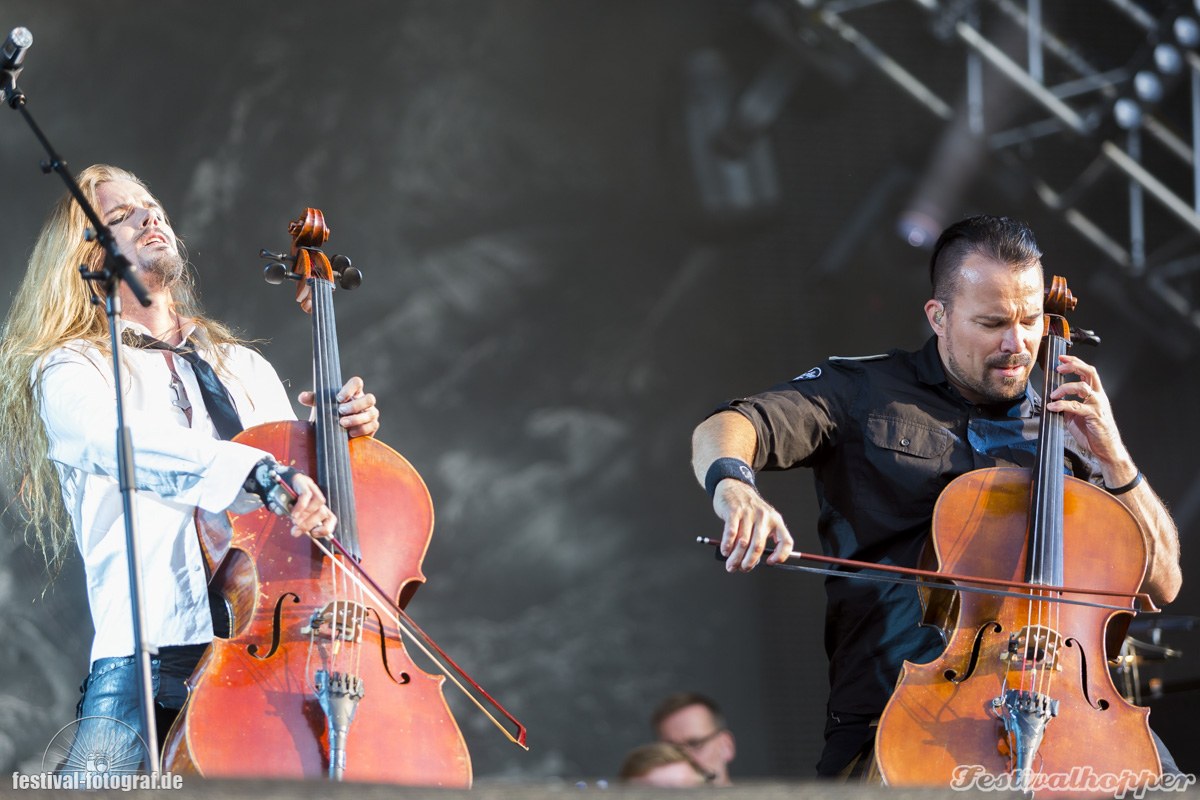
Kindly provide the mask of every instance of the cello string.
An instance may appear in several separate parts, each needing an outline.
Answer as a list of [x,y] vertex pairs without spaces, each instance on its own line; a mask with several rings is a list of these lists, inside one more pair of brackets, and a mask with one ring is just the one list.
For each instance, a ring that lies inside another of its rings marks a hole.
[[[354,674],[361,674],[365,612],[365,597],[360,589],[350,583],[346,577],[349,573],[341,559],[357,557],[359,553],[353,487],[349,456],[348,433],[340,424],[337,396],[342,384],[342,374],[336,336],[336,321],[333,302],[334,274],[328,259],[323,252],[315,251],[321,267],[321,275],[314,274],[310,282],[314,323],[314,368],[318,373],[314,379],[317,401],[318,436],[324,456],[322,460],[329,503],[339,520],[337,534],[351,543],[351,555],[341,554],[330,557],[333,568],[331,579],[336,604],[331,630],[335,643],[335,670],[344,660],[349,661]],[[341,651],[350,648],[343,659]]]
[[[323,490],[329,494],[327,501],[335,512],[339,512],[332,472],[328,435],[329,399],[324,330],[323,283],[315,274],[310,273],[309,284],[313,322],[314,384],[316,419],[315,429],[318,440],[318,471],[321,475]],[[335,671],[339,660],[340,650],[337,633],[340,621],[343,617],[339,579],[337,570],[333,569],[330,574],[331,614],[329,621],[329,672]]]
[[336,396],[342,385],[342,371],[336,336],[336,324],[333,297],[335,289],[332,279],[322,283],[324,341],[328,373],[327,382],[330,395],[329,433],[332,459],[336,475],[333,481],[337,486],[339,506],[337,512],[343,521],[342,538],[351,545],[350,550],[355,558],[361,557],[356,520],[356,513],[349,453],[349,434],[340,424]]
[[[1066,511],[1064,502],[1056,509],[1059,516],[1059,544],[1058,555],[1060,559],[1060,575],[1065,578],[1067,566],[1066,553],[1066,538],[1065,525]],[[1060,420],[1062,441],[1060,445],[1060,459],[1064,458],[1061,454],[1065,449],[1065,444],[1068,434],[1065,418]],[[1054,611],[1056,630],[1060,629],[1062,622],[1061,616],[1063,612],[1061,608],[1055,607]],[[1065,337],[1062,345],[1064,354],[1068,352],[1072,344],[1069,331],[1065,331]],[[1056,657],[1062,657],[1062,638],[1060,635],[1056,642]],[[1065,468],[1061,461],[1058,465],[1058,472],[1062,477]],[[1059,478],[1065,485],[1065,477]],[[1065,486],[1062,495],[1065,501]]]
[[[329,283],[315,274],[311,281],[312,312],[314,321],[314,389],[316,393],[317,433],[321,445],[318,452],[322,454],[319,470],[324,472],[324,491],[328,493],[327,502],[341,521],[343,506],[337,454],[334,445],[331,427],[336,418],[336,398],[335,375],[331,373],[329,322]],[[330,674],[340,672],[343,659],[342,649],[346,646],[345,633],[352,602],[336,565],[330,573],[331,593],[333,597],[333,610],[330,622],[331,652]],[[323,254],[317,253],[317,259],[323,265],[325,261]]]
[[[1053,474],[1050,467],[1051,457],[1055,449],[1055,415],[1043,411],[1038,452],[1038,465],[1035,481],[1034,494],[1035,514],[1031,527],[1030,570],[1031,582],[1044,584],[1052,581],[1046,573],[1047,539],[1047,526],[1049,507],[1049,499],[1053,494]],[[1027,629],[1027,636],[1032,636],[1034,641],[1026,643],[1026,656],[1033,655],[1032,691],[1040,691],[1042,674],[1039,654],[1044,633],[1045,611],[1044,604],[1036,600],[1031,602],[1029,608],[1031,623]],[[1047,324],[1045,372],[1043,403],[1048,402],[1048,397],[1055,387],[1055,371],[1052,365],[1057,362],[1058,348],[1051,317]]]
[[[339,499],[338,508],[344,522],[342,535],[348,534],[355,545],[353,553],[360,556],[361,550],[357,529],[355,499],[349,452],[349,434],[340,424],[340,414],[337,407],[337,395],[344,381],[336,335],[336,322],[333,296],[335,289],[331,265],[330,281],[324,282],[322,296],[324,307],[324,340],[327,351],[327,362],[330,373],[327,379],[330,395],[329,434],[335,459]],[[362,641],[366,599],[361,590],[349,583],[345,576],[348,571],[343,571],[341,579],[346,597],[353,597],[350,633],[352,637],[353,668],[356,675],[361,674],[363,651]],[[348,558],[354,557],[341,555],[338,560]]]
[[[1053,435],[1052,416],[1043,412],[1040,429],[1037,470],[1034,476],[1030,532],[1028,575],[1030,583],[1045,583],[1045,576],[1043,568],[1045,512],[1048,489],[1047,455],[1051,448],[1049,441]],[[1026,691],[1037,691],[1036,671],[1038,666],[1036,660],[1041,632],[1042,604],[1033,598],[1027,606],[1026,638],[1022,654],[1022,673],[1021,690]],[[1048,328],[1045,345],[1047,365],[1043,390],[1043,400],[1053,388],[1053,372],[1048,366],[1055,360],[1052,330]],[[1035,590],[1032,597],[1036,597],[1041,593]],[[1032,678],[1029,674],[1031,667],[1035,674]]]
[[[1021,642],[1018,665],[1021,670],[1018,683],[1020,691],[1028,690],[1027,660],[1030,652],[1029,636],[1036,636],[1036,622],[1037,590],[1031,590],[1030,599],[1026,606],[1026,616],[1024,632],[1024,641]],[[1028,583],[1035,584],[1041,581],[1039,566],[1040,537],[1039,526],[1031,521],[1027,551],[1027,561],[1025,579]],[[1031,509],[1031,520],[1039,520],[1043,486],[1036,476],[1043,474],[1044,454],[1045,428],[1044,419],[1041,427],[1038,452],[1038,462],[1032,486]],[[1010,746],[1010,755],[1015,766],[1015,749]]]
[[[1042,426],[1044,433],[1039,446],[1039,484],[1038,499],[1040,512],[1033,532],[1038,536],[1037,553],[1042,580],[1050,585],[1061,585],[1063,581],[1063,510],[1064,482],[1062,462],[1065,442],[1065,425],[1060,413],[1044,412]],[[1055,673],[1054,664],[1058,656],[1058,633],[1061,622],[1061,610],[1057,605],[1038,601],[1036,635],[1041,645],[1034,650],[1036,655],[1034,687],[1037,692],[1048,697]],[[1063,376],[1056,369],[1060,356],[1066,352],[1066,341],[1054,325],[1061,320],[1052,317],[1048,326],[1047,342],[1046,377],[1043,402],[1048,404],[1050,395],[1064,384]]]
[[[1050,455],[1049,472],[1054,482],[1053,502],[1050,507],[1052,526],[1048,531],[1053,538],[1050,543],[1053,566],[1052,584],[1061,585],[1065,567],[1063,557],[1065,477],[1063,464],[1066,432],[1065,422],[1061,414],[1056,414],[1053,425],[1054,433],[1053,449]],[[1058,606],[1046,604],[1045,609],[1050,629],[1047,633],[1047,650],[1053,644],[1053,649],[1044,671],[1044,691],[1049,697],[1056,672],[1055,663],[1060,654],[1059,650],[1061,618],[1061,610]],[[1056,357],[1066,353],[1067,341],[1061,337],[1056,337]],[[1056,389],[1064,383],[1063,376],[1054,370]]]
[[315,638],[317,634],[316,628],[310,625],[309,630],[309,645],[307,649],[305,665],[305,679],[314,694],[317,690],[315,675],[312,671],[312,655],[316,647]]
[[[349,455],[349,434],[340,424],[340,415],[336,406],[337,393],[341,388],[343,375],[340,363],[340,354],[337,346],[335,309],[333,301],[334,287],[332,269],[330,265],[330,279],[322,284],[323,320],[323,339],[326,349],[326,362],[330,373],[326,380],[330,393],[329,433],[337,477],[338,511],[344,522],[340,536],[348,536],[356,544],[352,552],[361,553],[356,524],[355,501]],[[361,625],[364,613],[364,595],[342,577],[343,589],[347,597],[354,596],[353,614],[354,668],[358,674],[361,664],[362,655],[361,638],[362,632]]]
[[[327,384],[330,391],[330,408],[328,431],[335,468],[338,499],[338,512],[345,522],[342,532],[349,535],[356,545],[354,553],[360,553],[354,515],[354,494],[350,471],[348,443],[348,434],[340,424],[340,414],[337,407],[337,394],[342,384],[342,374],[336,340],[336,328],[333,304],[333,283],[323,285],[323,302],[325,307],[324,340],[326,348],[328,369]],[[350,624],[348,632],[352,668],[355,675],[361,674],[362,654],[360,623],[364,599],[361,592],[346,581],[343,572],[339,572],[343,592],[347,599],[347,614]],[[349,556],[340,556],[339,560],[344,559]]]
[[[1065,446],[1065,423],[1061,413],[1055,413],[1050,424],[1052,433],[1045,474],[1051,479],[1053,491],[1047,495],[1047,519],[1050,523],[1045,533],[1051,537],[1049,557],[1053,568],[1050,582],[1054,585],[1062,585],[1064,577],[1063,544],[1064,528],[1064,513],[1063,509],[1064,483],[1063,455]],[[1046,633],[1047,662],[1041,673],[1042,680],[1038,690],[1049,696],[1055,673],[1054,663],[1059,656],[1059,633],[1061,622],[1061,610],[1057,605],[1041,604],[1048,619],[1048,629]],[[1053,359],[1048,365],[1058,363],[1058,356],[1065,354],[1067,349],[1067,341],[1063,336],[1054,335]],[[1056,391],[1064,382],[1064,376],[1055,369],[1050,369],[1052,386]]]
[[[1040,444],[1039,489],[1040,512],[1038,519],[1038,563],[1041,581],[1045,583],[1055,583],[1052,575],[1053,569],[1050,539],[1053,535],[1053,517],[1052,498],[1055,494],[1055,476],[1053,466],[1053,457],[1058,448],[1057,436],[1058,428],[1056,415],[1044,413],[1046,433]],[[1035,629],[1034,664],[1034,691],[1040,693],[1044,691],[1045,672],[1043,661],[1046,654],[1043,648],[1043,637],[1047,637],[1046,604],[1040,601],[1036,603],[1037,609],[1037,625]],[[1060,350],[1052,328],[1048,337],[1047,375],[1046,394],[1042,401],[1048,402],[1049,394],[1056,386],[1054,365]]]
[[[1051,483],[1053,479],[1049,463],[1054,448],[1055,416],[1043,411],[1040,427],[1037,470],[1034,483],[1033,516],[1030,527],[1029,569],[1030,583],[1047,583],[1045,556],[1046,544],[1047,514],[1049,510],[1049,496],[1053,494]],[[1041,690],[1041,674],[1039,654],[1044,620],[1044,604],[1034,599],[1028,606],[1026,634],[1033,641],[1026,640],[1023,657],[1032,657],[1032,676],[1027,675],[1029,668],[1022,675],[1022,688],[1036,692]],[[1047,352],[1044,367],[1043,403],[1048,402],[1048,397],[1055,387],[1053,366],[1057,361],[1057,345],[1053,330],[1053,317],[1047,320],[1047,333],[1044,348]]]
[[[345,573],[349,580],[357,584],[360,590],[380,604],[379,610],[402,632],[417,645],[418,649],[438,667],[442,672],[506,737],[509,741],[527,750],[529,749],[524,740],[524,727],[514,720],[521,730],[520,737],[514,737],[502,723],[464,686],[450,669],[436,656],[430,650],[416,633],[400,615],[394,612],[392,602],[383,597],[373,588],[368,585],[348,567],[337,560],[333,560]],[[312,538],[313,543],[329,557],[334,553],[320,539]]]
[[[314,307],[314,313],[319,313],[318,325],[321,357],[323,368],[321,390],[324,403],[322,418],[324,422],[323,435],[325,445],[329,500],[339,520],[343,520],[346,503],[341,471],[342,462],[335,431],[337,418],[336,397],[338,386],[338,376],[333,358],[334,352],[331,346],[331,320],[330,285],[322,275],[316,282],[316,295],[319,305]],[[348,638],[348,625],[352,619],[353,598],[335,566],[332,575],[337,594],[342,600],[335,630],[339,643],[339,657],[335,666],[335,672],[346,672],[342,662],[353,661],[356,649]],[[327,263],[323,254],[320,258],[323,267]]]

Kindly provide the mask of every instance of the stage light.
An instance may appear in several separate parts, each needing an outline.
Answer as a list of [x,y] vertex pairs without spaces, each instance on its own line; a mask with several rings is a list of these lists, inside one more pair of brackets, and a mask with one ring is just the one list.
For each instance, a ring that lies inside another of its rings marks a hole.
[[1139,100],[1152,105],[1161,101],[1164,93],[1162,80],[1156,72],[1149,70],[1141,70],[1135,74],[1133,84],[1135,93]]
[[[1113,105],[1112,112],[1117,125],[1123,130],[1133,130],[1141,126],[1147,115],[1152,113],[1184,74],[1185,60],[1182,47],[1195,52],[1200,46],[1200,22],[1190,16],[1173,14],[1159,19],[1158,31],[1150,36],[1151,47],[1140,59],[1140,66],[1130,68],[1136,70],[1123,92],[1133,95],[1119,98]],[[1174,37],[1174,43],[1165,40]],[[1200,0],[1193,1],[1200,7]]]
[[897,232],[902,239],[912,247],[931,250],[944,225],[929,215],[920,211],[910,209],[901,216],[897,223]]
[[1195,19],[1185,16],[1181,16],[1176,19],[1173,24],[1173,32],[1176,39],[1183,46],[1195,49],[1200,43],[1200,26]]
[[1178,49],[1170,44],[1162,43],[1154,47],[1153,56],[1155,66],[1161,74],[1173,76],[1179,74],[1183,65],[1183,59]]
[[1120,98],[1114,103],[1113,110],[1114,117],[1118,126],[1123,129],[1130,130],[1140,125],[1142,120],[1142,109],[1135,101],[1129,98]]

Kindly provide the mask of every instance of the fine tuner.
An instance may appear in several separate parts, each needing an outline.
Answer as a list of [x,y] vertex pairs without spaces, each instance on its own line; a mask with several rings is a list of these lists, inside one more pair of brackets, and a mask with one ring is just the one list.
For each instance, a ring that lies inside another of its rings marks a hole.
[[[264,269],[264,279],[268,284],[279,285],[288,279],[300,281],[304,276],[293,271],[297,256],[272,252],[262,248],[260,258],[272,261]],[[353,290],[362,284],[362,272],[353,266],[350,257],[335,254],[331,259],[331,267],[340,287],[345,290]]]

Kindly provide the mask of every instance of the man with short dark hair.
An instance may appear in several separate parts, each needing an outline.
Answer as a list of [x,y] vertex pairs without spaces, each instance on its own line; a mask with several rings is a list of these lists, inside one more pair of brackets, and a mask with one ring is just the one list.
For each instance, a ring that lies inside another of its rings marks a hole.
[[651,716],[651,724],[659,740],[676,746],[682,750],[704,770],[712,776],[711,781],[716,786],[731,786],[728,764],[736,757],[736,744],[732,733],[728,730],[723,714],[714,700],[702,694],[693,692],[681,692],[669,696],[660,703]]
[[[1069,433],[1064,461],[1070,473],[1107,489],[1130,510],[1144,529],[1149,563],[1142,589],[1161,605],[1175,598],[1181,583],[1178,536],[1173,521],[1123,445],[1096,368],[1071,355],[1049,366],[1070,378],[1043,402],[1028,385],[1043,332],[1043,276],[1038,245],[1026,224],[1006,217],[978,216],[961,221],[942,233],[931,259],[932,296],[923,308],[933,335],[921,350],[855,358],[833,358],[766,392],[726,403],[697,427],[693,437],[693,469],[725,524],[721,546],[729,571],[749,571],[758,564],[769,541],[775,544],[767,563],[781,563],[794,545],[782,517],[754,488],[754,471],[804,466],[813,469],[819,501],[818,532],[827,555],[915,567],[927,540],[935,501],[949,481],[971,470],[997,466],[1033,467],[1042,410],[1062,413]],[[867,771],[876,725],[905,660],[924,664],[939,654],[944,646],[934,629],[917,627],[922,615],[917,593],[911,586],[834,577],[827,580],[826,646],[831,682],[824,750],[816,771],[825,777]],[[1164,770],[1175,768],[1164,749]]]

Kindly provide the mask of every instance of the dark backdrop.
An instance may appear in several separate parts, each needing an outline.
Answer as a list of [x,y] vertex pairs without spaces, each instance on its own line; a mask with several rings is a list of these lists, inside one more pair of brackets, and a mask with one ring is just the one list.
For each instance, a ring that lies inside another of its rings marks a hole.
[[[36,36],[21,83],[38,120],[73,167],[109,161],[147,179],[188,245],[208,309],[254,338],[296,392],[308,385],[308,324],[285,291],[262,283],[257,250],[287,248],[286,223],[309,205],[323,208],[333,232],[329,251],[349,254],[366,275],[362,290],[337,296],[343,365],[379,395],[385,421],[379,437],[408,457],[428,482],[439,520],[424,570],[430,578],[409,609],[440,643],[531,728],[529,754],[510,746],[450,690],[481,779],[572,779],[613,774],[626,750],[650,738],[648,711],[667,692],[690,687],[720,698],[739,741],[736,775],[809,776],[820,748],[825,690],[820,579],[776,573],[728,576],[692,538],[720,530],[689,469],[689,432],[715,403],[789,378],[829,354],[865,354],[924,341],[925,255],[898,240],[893,226],[943,127],[874,73],[855,64],[840,81],[815,70],[805,75],[770,137],[782,198],[770,213],[737,222],[701,213],[684,154],[684,59],[702,47],[718,47],[741,82],[774,45],[738,3],[715,0],[300,2],[63,2],[0,0],[0,28],[27,25]],[[1197,442],[1195,358],[1187,341],[1162,355],[1158,329],[1086,290],[1111,267],[995,165],[985,165],[951,210],[1019,214],[1035,222],[1051,269],[1070,277],[1087,323],[1113,343],[1097,353],[1130,448],[1159,491],[1179,509],[1185,540],[1195,526],[1200,482],[1189,454]],[[91,635],[77,560],[51,588],[10,522],[0,583],[9,629],[0,658],[0,766],[32,769],[55,731],[71,719]],[[9,297],[59,183],[36,169],[41,154],[18,116],[3,109],[0,128],[3,294]],[[803,547],[815,548],[811,480],[799,473],[763,478]],[[1153,717],[1187,769],[1200,762],[1185,725],[1195,695],[1181,693]],[[961,64],[924,45],[948,92],[960,83]],[[1175,609],[1194,612],[1197,595],[1189,585]],[[1171,674],[1184,681],[1196,673],[1186,661]]]

